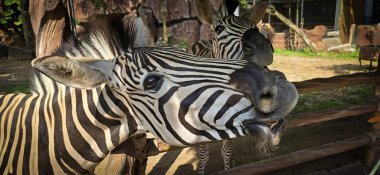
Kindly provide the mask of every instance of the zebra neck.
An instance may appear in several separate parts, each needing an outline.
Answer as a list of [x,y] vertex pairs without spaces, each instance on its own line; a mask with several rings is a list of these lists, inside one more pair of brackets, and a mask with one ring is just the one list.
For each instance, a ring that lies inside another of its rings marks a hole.
[[0,170],[11,173],[20,174],[88,174],[101,162],[108,153],[130,136],[136,132],[137,124],[123,101],[112,89],[105,85],[96,89],[88,90],[71,88],[55,82],[50,84],[45,83],[37,85],[42,87],[37,92],[32,95],[18,95],[12,94],[0,97],[0,134],[0,159]]

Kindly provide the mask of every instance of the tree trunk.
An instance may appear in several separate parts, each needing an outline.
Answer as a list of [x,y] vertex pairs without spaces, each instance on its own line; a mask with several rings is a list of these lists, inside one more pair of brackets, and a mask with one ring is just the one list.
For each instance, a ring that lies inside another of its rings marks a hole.
[[163,45],[166,46],[167,46],[168,42],[167,25],[167,1],[165,0],[161,0],[160,8],[160,12],[162,17],[163,33]]
[[29,7],[29,11],[31,22],[35,37],[36,49],[36,57],[40,57],[49,55],[61,45],[63,38],[67,38],[70,31],[67,24],[68,22],[68,17],[65,0],[51,0],[47,2],[44,0],[36,0],[34,1],[30,1]]
[[293,30],[299,35],[300,35],[303,40],[304,40],[305,44],[309,47],[312,52],[317,52],[317,50],[313,43],[309,40],[305,33],[292,22],[280,13],[273,7],[275,6],[270,6],[269,8],[268,6],[267,13],[269,13],[271,15],[275,16],[285,24]]

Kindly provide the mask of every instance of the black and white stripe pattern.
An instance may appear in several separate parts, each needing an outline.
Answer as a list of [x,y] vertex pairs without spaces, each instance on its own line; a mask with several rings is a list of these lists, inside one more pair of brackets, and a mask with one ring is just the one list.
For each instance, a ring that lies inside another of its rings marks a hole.
[[[223,26],[224,30],[220,33],[213,31],[212,46],[212,58],[238,59],[243,59],[244,57],[243,46],[241,42],[243,35],[247,30],[252,28],[257,30],[257,26],[253,22],[248,19],[240,17],[234,16],[225,16],[215,21],[215,28],[218,26]],[[256,48],[259,49],[261,48]]]
[[[200,20],[207,23],[212,26],[212,41],[205,40],[201,40],[193,44],[189,51],[191,53],[195,55],[211,58],[221,58],[233,60],[245,60],[252,61],[261,66],[266,66],[272,63],[273,55],[273,48],[270,41],[260,34],[254,21],[245,17],[233,16],[231,12],[235,10],[235,6],[237,6],[237,1],[230,1],[226,0],[221,4],[220,11],[216,12],[216,14],[211,14],[205,9],[212,8],[208,3],[204,1],[200,3],[197,1],[193,2],[196,4],[197,2],[203,6],[202,8],[196,5],[194,7]],[[228,139],[223,141],[221,152],[224,161],[225,169],[232,167],[232,141]],[[209,154],[208,146],[202,145],[199,151],[199,174],[204,174],[205,167]]]
[[[75,47],[65,43],[57,52],[57,56],[51,56],[35,59],[32,64],[38,71],[36,75],[35,90],[32,95],[18,94],[11,94],[0,96],[0,169],[2,174],[14,173],[21,174],[89,174],[107,154],[130,136],[149,131],[171,145],[190,145],[200,142],[228,139],[248,134],[247,126],[255,125],[254,121],[243,123],[248,120],[253,120],[258,116],[264,115],[257,111],[252,102],[254,98],[245,94],[243,88],[237,85],[237,80],[232,79],[236,73],[244,73],[258,66],[244,61],[218,60],[197,57],[172,48],[141,48],[128,52],[115,34],[111,37],[101,32],[92,31],[89,35],[83,36]],[[266,70],[252,71],[252,76],[263,73],[268,74]],[[255,84],[256,80],[243,83]],[[283,116],[275,116],[277,120]]]

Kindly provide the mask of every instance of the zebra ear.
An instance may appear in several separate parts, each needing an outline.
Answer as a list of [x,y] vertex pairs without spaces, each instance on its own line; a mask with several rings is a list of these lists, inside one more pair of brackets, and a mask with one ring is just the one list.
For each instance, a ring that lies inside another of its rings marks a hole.
[[193,0],[193,7],[198,18],[201,22],[207,24],[212,25],[215,17],[215,12],[212,5],[209,0]]
[[124,16],[122,20],[125,37],[124,40],[133,40],[132,45],[130,45],[128,49],[131,49],[141,47],[152,47],[154,42],[154,37],[152,33],[153,33],[150,29],[148,20],[143,8],[140,4],[137,9],[137,14],[133,13],[128,14]]
[[56,81],[71,87],[89,89],[93,88],[101,84],[106,82],[112,70],[111,64],[114,62],[110,61],[102,60],[97,60],[89,58],[79,58],[71,59],[66,57],[56,56],[49,56],[45,57],[37,58],[32,61],[32,65],[35,69]]
[[265,15],[268,4],[268,2],[267,0],[264,0],[256,2],[254,6],[251,9],[251,13],[249,18],[254,24],[258,24],[262,19],[264,16]]
[[225,16],[233,15],[234,12],[239,5],[239,2],[236,0],[224,0],[224,1],[221,5],[219,9],[219,13],[220,13],[219,15],[220,17]]
[[139,16],[139,17],[136,22],[137,31],[136,34],[135,40],[133,46],[133,48],[144,47],[152,47],[154,44],[154,38],[153,33],[149,26],[150,26],[149,23],[148,18],[144,11],[143,7],[140,5],[138,8],[137,12]]

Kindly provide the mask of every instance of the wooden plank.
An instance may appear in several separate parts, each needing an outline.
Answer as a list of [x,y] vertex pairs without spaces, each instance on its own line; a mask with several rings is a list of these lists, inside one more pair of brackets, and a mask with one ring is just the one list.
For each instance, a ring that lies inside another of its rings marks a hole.
[[365,84],[380,82],[380,74],[378,73],[357,73],[355,74],[338,76],[334,77],[326,78],[318,78],[305,81],[301,82],[294,82],[295,85],[298,91],[298,93],[305,93],[317,91],[322,90],[326,90],[333,89],[346,86],[350,86],[354,85]]
[[371,25],[359,25],[357,29],[357,47],[371,46],[376,45],[380,45],[380,29]]
[[266,173],[271,172],[303,163],[309,161],[340,153],[371,144],[373,142],[372,137],[368,134],[364,134],[357,136],[343,140],[326,144],[319,146],[306,149],[279,156],[269,159],[257,162],[236,167],[227,170],[214,173],[212,174],[217,175],[230,174],[249,175],[262,174]]
[[337,119],[342,118],[350,117],[351,116],[355,116],[368,113],[373,113],[377,111],[378,109],[378,103],[376,102],[371,102],[369,103],[355,106],[343,107],[329,110],[312,112],[298,114],[293,116],[289,116],[287,126],[287,128],[297,127],[314,124]]

